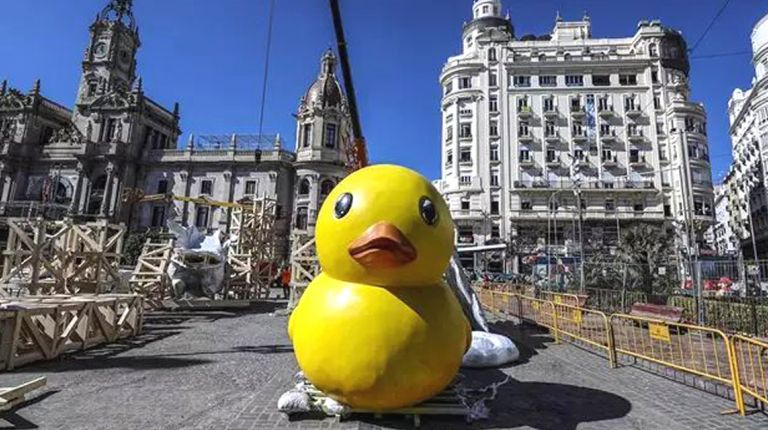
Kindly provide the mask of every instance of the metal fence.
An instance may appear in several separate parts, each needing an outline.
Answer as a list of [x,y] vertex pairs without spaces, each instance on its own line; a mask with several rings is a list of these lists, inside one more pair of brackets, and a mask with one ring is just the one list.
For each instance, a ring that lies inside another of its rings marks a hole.
[[756,401],[768,403],[768,342],[746,337],[739,335],[731,337],[731,348],[735,363],[736,375],[742,392],[751,396]]

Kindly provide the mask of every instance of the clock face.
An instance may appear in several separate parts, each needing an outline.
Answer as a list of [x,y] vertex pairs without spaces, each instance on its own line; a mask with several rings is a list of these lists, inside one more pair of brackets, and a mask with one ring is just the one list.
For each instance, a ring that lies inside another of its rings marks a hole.
[[96,45],[94,49],[95,56],[99,58],[103,58],[107,53],[107,47],[106,43],[101,42]]

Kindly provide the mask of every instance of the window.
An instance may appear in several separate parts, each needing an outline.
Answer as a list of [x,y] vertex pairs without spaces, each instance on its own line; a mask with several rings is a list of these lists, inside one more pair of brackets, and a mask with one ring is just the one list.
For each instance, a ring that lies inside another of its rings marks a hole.
[[494,200],[492,200],[490,204],[490,211],[492,215],[498,215],[500,212],[500,206],[498,201]]
[[572,127],[572,135],[575,137],[585,137],[586,135],[584,129],[583,123],[580,121],[574,121]]
[[298,194],[301,196],[305,196],[309,195],[310,191],[310,184],[309,180],[305,178],[300,181],[299,185]]
[[614,212],[615,210],[615,203],[613,199],[606,199],[605,204],[605,208],[606,212]]
[[203,195],[212,195],[213,184],[213,180],[202,180],[201,184],[200,193]]
[[657,45],[655,44],[650,44],[649,47],[649,54],[651,57],[655,57],[658,56],[658,52]]
[[610,84],[610,75],[593,75],[592,78],[592,82],[594,86],[609,86]]
[[453,82],[448,82],[445,86],[445,95],[446,95],[450,94],[453,90]]
[[566,83],[566,86],[574,87],[578,87],[583,86],[584,82],[583,77],[582,75],[566,75],[565,79]]
[[168,191],[168,180],[164,179],[162,179],[158,181],[157,192],[157,194],[166,194]]
[[633,111],[637,110],[637,105],[635,96],[625,97],[625,111]]
[[87,95],[88,97],[92,97],[95,96],[98,90],[98,85],[96,81],[90,81],[88,84],[88,88]]
[[609,102],[609,100],[607,96],[602,96],[604,97],[600,97],[597,99],[598,103],[598,110],[602,112],[603,111],[610,111],[611,109]]
[[490,180],[491,186],[496,187],[500,186],[499,185],[499,177],[497,173],[493,173],[490,178]]
[[304,124],[303,129],[303,135],[302,146],[304,147],[308,147],[311,145],[312,125],[313,124]]
[[448,166],[452,166],[453,164],[453,152],[452,150],[448,150],[446,154],[446,163]]
[[488,57],[489,61],[496,61],[497,59],[497,53],[495,48],[489,48],[488,53]]
[[329,180],[326,180],[321,183],[321,187],[320,192],[321,196],[328,196],[331,192],[333,189],[335,185],[333,181]]
[[655,84],[659,83],[658,72],[654,70],[654,71],[651,72],[651,79],[653,84]]
[[667,217],[671,217],[672,215],[671,205],[668,204],[664,204],[664,216]]
[[459,89],[466,89],[471,88],[471,78],[469,77],[460,77],[459,80]]
[[530,151],[528,150],[520,150],[519,156],[519,160],[522,162],[525,162],[530,161]]
[[602,161],[612,161],[613,159],[613,155],[611,150],[606,150],[605,148],[602,152]]
[[472,136],[472,128],[470,123],[463,123],[461,124],[460,125],[460,138],[471,138]]
[[555,110],[555,101],[554,97],[550,96],[549,97],[545,97],[543,100],[543,110],[546,112],[554,112]]
[[461,149],[460,154],[460,162],[465,163],[470,163],[472,160],[471,154],[471,150],[469,149]]
[[640,127],[639,129],[637,124],[628,124],[627,127],[627,131],[629,136],[633,137],[642,136],[642,130]]
[[519,125],[518,133],[520,137],[526,137],[530,136],[529,123],[526,121],[521,121]]
[[600,124],[600,136],[603,137],[611,136],[612,134],[611,126],[608,124]]
[[578,97],[573,97],[570,99],[571,111],[575,112],[582,110],[581,99]]
[[461,209],[464,210],[470,210],[470,202],[466,200],[462,200],[464,201],[461,201]]
[[489,74],[489,86],[494,87],[496,87],[498,84],[498,76],[496,72],[492,71]]
[[644,210],[644,204],[641,202],[635,202],[633,206],[633,210],[636,212],[643,212]]
[[553,75],[542,75],[544,76],[539,76],[539,85],[542,87],[555,87],[557,84],[557,76]]
[[619,81],[620,85],[624,86],[637,85],[637,75],[624,74],[620,74],[619,77]]
[[630,149],[630,161],[631,163],[635,163],[639,162],[640,158],[639,150],[635,149]]
[[498,97],[496,96],[490,96],[489,101],[489,111],[492,112],[498,112]]
[[245,184],[245,195],[251,196],[256,194],[256,184],[257,184],[255,180],[247,180]]
[[553,162],[557,160],[557,156],[555,150],[550,150],[552,149],[548,150],[547,151],[546,158],[547,162]]
[[489,135],[493,137],[499,136],[498,135],[498,122],[496,121],[491,121],[489,127]]
[[485,5],[484,7],[483,5],[482,12],[483,14],[487,14],[489,11],[489,6]]
[[574,152],[574,158],[578,160],[583,161],[585,157],[584,151],[580,149],[576,149]]
[[491,146],[490,153],[490,160],[493,161],[499,161],[499,150],[498,146]]
[[306,230],[308,226],[308,207],[301,207],[297,208],[297,212],[295,222],[295,228],[299,230]]
[[660,96],[658,95],[654,95],[653,104],[654,102],[654,109],[656,110],[660,110],[661,108],[661,103]]
[[117,128],[117,120],[113,118],[112,118],[107,121],[107,125],[105,135],[103,136],[103,140],[106,141],[111,141],[118,136],[115,136]]
[[155,206],[152,210],[151,227],[162,227],[165,223],[165,206]]
[[531,81],[530,76],[514,76],[514,86],[517,87],[530,87],[530,83]]
[[463,175],[465,176],[460,176],[459,181],[461,185],[466,185],[471,184],[471,177],[469,176]]
[[532,210],[532,202],[529,200],[522,200],[521,203],[521,210],[527,211]]
[[491,228],[491,238],[497,239],[500,238],[500,229],[498,225],[493,225]]
[[554,137],[557,135],[557,131],[556,126],[554,121],[547,121],[545,125],[545,136],[548,137]]
[[210,208],[206,206],[197,206],[196,211],[195,226],[200,229],[204,229],[208,227],[209,221]]
[[453,139],[453,126],[450,126],[446,128],[446,141],[452,141]]
[[324,144],[326,148],[335,148],[337,139],[337,124],[326,124],[325,133],[325,140]]

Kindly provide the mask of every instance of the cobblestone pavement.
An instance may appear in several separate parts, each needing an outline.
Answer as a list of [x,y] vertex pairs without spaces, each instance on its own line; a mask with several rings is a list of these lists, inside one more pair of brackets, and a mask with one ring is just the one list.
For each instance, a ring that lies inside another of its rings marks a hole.
[[[4,416],[0,428],[33,429],[204,429],[307,428],[411,428],[411,422],[399,417],[385,417],[380,420],[364,416],[340,423],[333,419],[309,419],[290,421],[276,410],[276,400],[290,385],[296,366],[285,331],[286,319],[269,313],[273,309],[265,308],[247,313],[213,312],[152,314],[148,316],[145,334],[131,341],[70,356],[54,362],[26,366],[11,373],[0,373],[0,385],[5,386],[43,375],[48,376],[48,387],[32,394],[28,402]],[[532,428],[546,430],[593,429],[768,429],[768,418],[760,413],[749,417],[723,416],[721,412],[734,407],[732,402],[630,367],[610,370],[605,359],[569,345],[553,345],[547,335],[518,329],[504,323],[495,327],[514,337],[522,351],[522,362],[503,370],[465,371],[467,385],[481,387],[511,376],[513,381],[501,387],[497,398],[490,403],[492,418],[469,426],[457,419],[424,417],[422,428]]]

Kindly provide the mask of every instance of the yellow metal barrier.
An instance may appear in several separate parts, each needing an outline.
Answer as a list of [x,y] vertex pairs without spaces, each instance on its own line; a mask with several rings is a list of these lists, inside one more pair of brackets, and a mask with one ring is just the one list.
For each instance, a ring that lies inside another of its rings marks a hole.
[[557,321],[554,303],[548,301],[525,296],[518,296],[519,305],[517,311],[514,315],[523,320],[549,329],[553,336],[556,343],[559,342],[559,338]]
[[624,354],[710,379],[733,386],[738,410],[743,416],[744,408],[738,377],[739,373],[736,369],[731,346],[727,336],[720,330],[703,327],[619,314],[614,314],[609,319],[613,337],[615,351]]
[[[749,394],[757,400],[764,403],[768,403],[768,342],[763,341],[739,335],[731,336],[731,349],[734,360],[734,365],[737,370],[735,377],[740,387],[742,394]],[[745,402],[742,396],[742,404]]]
[[583,301],[578,295],[574,294],[553,292],[551,291],[541,291],[540,295],[542,299],[550,301],[557,305],[562,304],[579,307],[583,305],[586,300],[586,297]]
[[605,351],[611,367],[615,367],[615,356],[614,352],[611,328],[609,322],[608,316],[602,312],[564,304],[554,304],[556,326],[561,338],[565,335],[575,340],[581,341]]

